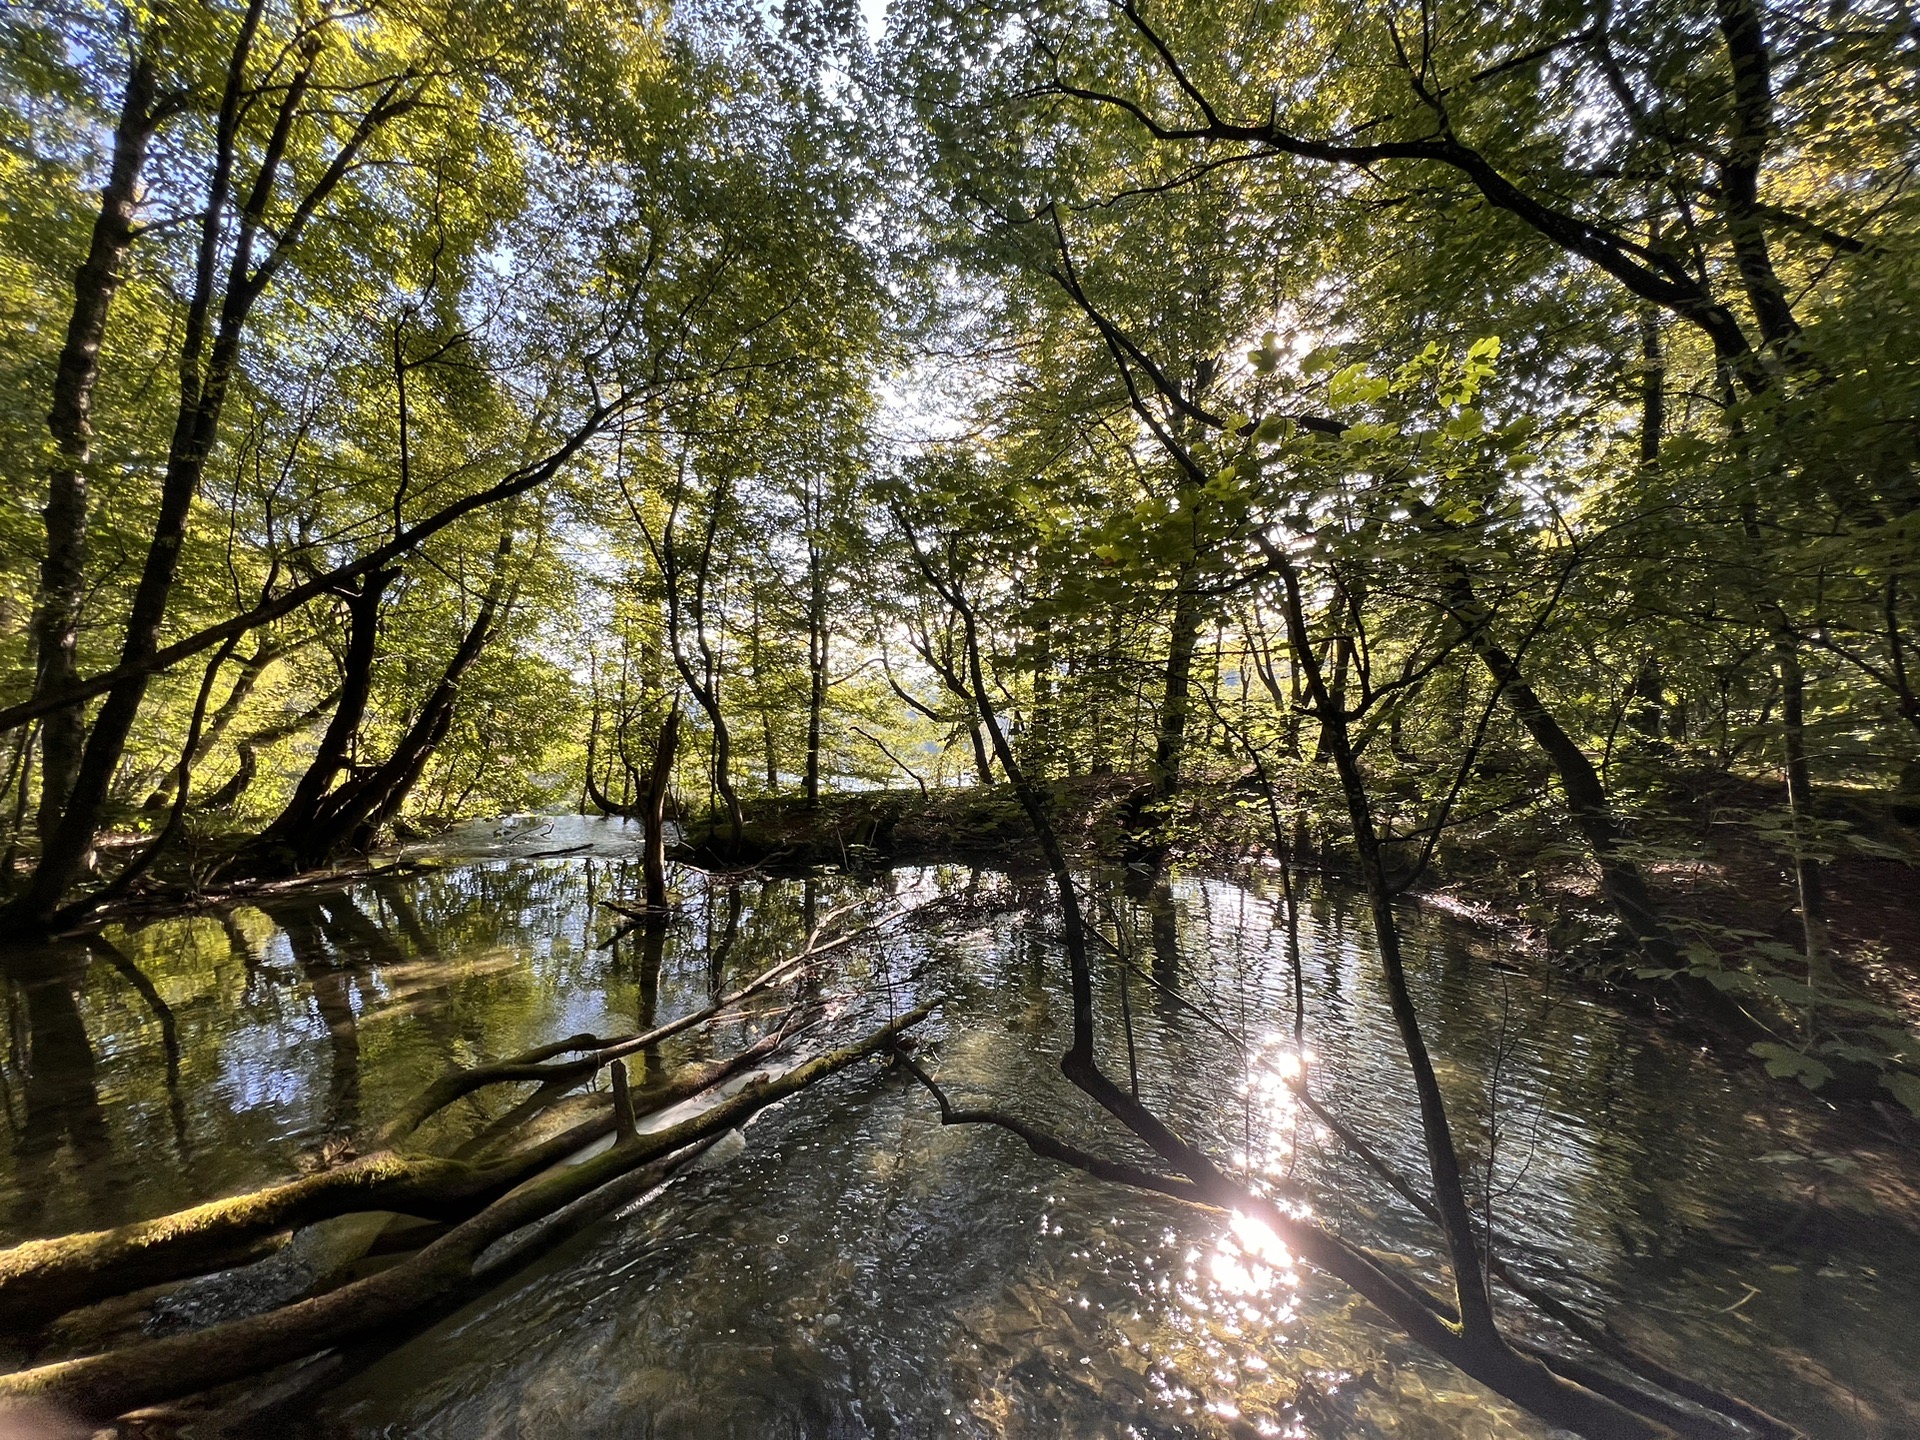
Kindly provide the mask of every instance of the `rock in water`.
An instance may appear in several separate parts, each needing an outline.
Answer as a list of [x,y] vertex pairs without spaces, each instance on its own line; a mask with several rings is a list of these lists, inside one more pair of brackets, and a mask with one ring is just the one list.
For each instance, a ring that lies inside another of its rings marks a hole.
[[715,1169],[725,1165],[744,1153],[748,1145],[742,1129],[735,1128],[728,1131],[696,1160],[690,1168],[697,1171]]

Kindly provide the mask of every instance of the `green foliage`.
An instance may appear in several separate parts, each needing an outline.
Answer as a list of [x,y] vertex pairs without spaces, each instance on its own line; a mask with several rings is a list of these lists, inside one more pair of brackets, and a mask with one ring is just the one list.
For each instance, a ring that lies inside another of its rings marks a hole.
[[[1761,1058],[1809,1086],[1864,1072],[1911,1104],[1908,1042],[1852,966],[1871,937],[1825,930],[1799,883],[1915,860],[1898,777],[1920,758],[1914,619],[1920,600],[1920,208],[1906,183],[1918,119],[1899,25],[1775,7],[1761,14],[1773,88],[1748,205],[1728,178],[1756,138],[1738,106],[1723,6],[1461,11],[1417,38],[1386,13],[1318,3],[1104,7],[898,0],[876,38],[841,6],[581,6],[546,0],[375,5],[350,20],[264,3],[229,149],[242,188],[267,165],[289,65],[312,63],[262,225],[295,238],[256,300],[185,533],[162,641],[224,621],[581,438],[549,480],[504,508],[468,514],[407,553],[383,596],[368,698],[340,761],[344,777],[375,769],[421,725],[489,594],[501,602],[407,803],[413,820],[577,802],[587,784],[630,804],[670,708],[685,716],[675,782],[685,813],[761,794],[991,778],[964,658],[968,625],[1017,752],[1038,778],[1138,776],[1136,820],[1166,840],[1210,837],[1181,788],[1228,787],[1277,842],[1337,859],[1347,812],[1303,692],[1310,653],[1348,718],[1384,848],[1401,882],[1486,883],[1597,967],[1696,983],[1764,1013],[1780,1038]],[[0,513],[0,703],[30,694],[53,377],[132,55],[151,56],[165,97],[94,395],[81,674],[114,665],[158,508],[203,207],[221,147],[220,100],[247,21],[242,3],[127,11],[107,2],[2,20],[0,450],[14,501]],[[206,686],[209,737],[189,766],[193,803],[252,773],[194,832],[265,825],[308,772],[343,688],[348,596],[337,588],[249,633]],[[116,824],[159,826],[212,648],[152,681],[115,778]],[[1646,877],[1674,935],[1652,960],[1596,919],[1621,866]],[[335,187],[315,189],[377,93],[406,96]],[[1710,880],[1781,923],[1734,920],[1691,897]],[[30,855],[31,774],[10,831]]]

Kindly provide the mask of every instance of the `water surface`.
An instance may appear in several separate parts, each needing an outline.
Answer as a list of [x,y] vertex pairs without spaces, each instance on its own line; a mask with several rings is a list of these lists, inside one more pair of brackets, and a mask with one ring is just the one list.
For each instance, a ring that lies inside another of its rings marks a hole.
[[[310,1436],[822,1437],[1079,1436],[1523,1437],[1547,1432],[1406,1342],[1369,1310],[1244,1226],[1062,1171],[996,1130],[940,1126],[931,1100],[898,1070],[870,1064],[813,1089],[755,1122],[745,1150],[593,1229],[385,1358],[362,1356],[296,1418]],[[1044,886],[977,870],[925,867],[862,882],[679,876],[680,915],[663,937],[623,936],[605,902],[638,892],[637,834],[616,822],[518,820],[464,829],[373,881],[127,928],[30,958],[7,988],[11,1043],[0,1076],[11,1138],[0,1187],[6,1241],[147,1216],[340,1159],[440,1072],[580,1032],[622,1034],[690,1010],[796,948],[823,917],[837,927],[939,901],[939,924],[901,925],[839,951],[824,993],[839,1036],[938,994],[945,999],[920,1055],[957,1100],[1008,1107],[1112,1154],[1134,1154],[1057,1074],[1070,1015]],[[1407,913],[1410,964],[1441,1077],[1507,1260],[1659,1354],[1787,1415],[1821,1438],[1920,1434],[1920,1201],[1913,1155],[1873,1130],[1554,981],[1501,943],[1442,913]],[[1098,998],[1110,1072],[1128,1073],[1161,1113],[1234,1164],[1303,1198],[1329,1225],[1432,1273],[1434,1235],[1293,1102],[1282,1076],[1304,1063],[1318,1094],[1409,1174],[1422,1165],[1413,1105],[1360,909],[1339,891],[1313,890],[1300,908],[1298,988],[1276,885],[1190,876],[1145,895],[1095,885],[1117,953],[1104,960]],[[516,1097],[488,1092],[441,1117],[420,1142],[448,1149]],[[646,1064],[724,1053],[754,1033],[750,1023],[674,1043]]]

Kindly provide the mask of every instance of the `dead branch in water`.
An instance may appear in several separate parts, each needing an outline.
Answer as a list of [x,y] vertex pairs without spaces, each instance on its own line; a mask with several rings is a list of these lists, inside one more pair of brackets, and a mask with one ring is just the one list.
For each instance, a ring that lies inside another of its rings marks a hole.
[[754,1081],[694,1116],[652,1132],[635,1134],[583,1160],[542,1173],[496,1199],[406,1259],[384,1271],[265,1314],[101,1354],[37,1367],[0,1378],[0,1411],[26,1403],[53,1404],[92,1420],[106,1421],[137,1408],[192,1394],[291,1362],[403,1320],[471,1283],[486,1251],[496,1242],[557,1215],[646,1167],[662,1163],[741,1124],[760,1110],[891,1046],[902,1032],[926,1018],[936,1002],[928,1002],[849,1044]]
[[[461,1223],[517,1187],[616,1129],[611,1109],[538,1141],[511,1146],[512,1135],[566,1094],[623,1058],[708,1022],[804,971],[822,956],[871,931],[871,925],[823,943],[817,926],[804,947],[698,1011],[640,1033],[606,1039],[584,1034],[525,1051],[499,1062],[451,1072],[425,1089],[380,1133],[378,1151],[319,1173],[112,1229],[31,1241],[0,1252],[0,1331],[26,1333],[70,1310],[116,1296],[252,1262],[269,1253],[298,1228],[352,1214],[384,1211],[431,1221]],[[434,1115],[467,1094],[501,1084],[534,1084],[536,1092],[453,1158],[399,1154],[396,1149]],[[705,1092],[777,1051],[808,1026],[791,1008],[765,1035],[725,1060],[679,1067],[661,1083],[638,1089],[628,1101],[635,1116],[649,1116]]]

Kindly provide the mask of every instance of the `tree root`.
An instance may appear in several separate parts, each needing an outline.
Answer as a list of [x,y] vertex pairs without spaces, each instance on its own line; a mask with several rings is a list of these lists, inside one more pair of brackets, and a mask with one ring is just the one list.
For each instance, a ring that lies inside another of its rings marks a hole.
[[[315,1353],[403,1319],[465,1287],[485,1251],[498,1240],[557,1213],[641,1168],[726,1132],[754,1113],[891,1045],[895,1037],[931,1013],[931,1001],[854,1042],[749,1085],[699,1115],[656,1132],[639,1134],[585,1160],[551,1171],[511,1190],[407,1259],[373,1276],[267,1314],[108,1353],[45,1365],[0,1378],[0,1408],[33,1401],[61,1406],[87,1419],[106,1421],[127,1411],[208,1389]],[[363,1208],[394,1208],[384,1202]]]

